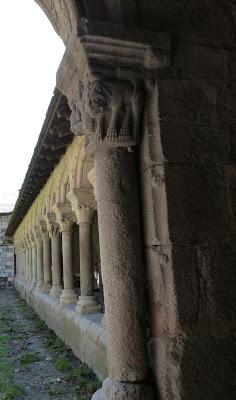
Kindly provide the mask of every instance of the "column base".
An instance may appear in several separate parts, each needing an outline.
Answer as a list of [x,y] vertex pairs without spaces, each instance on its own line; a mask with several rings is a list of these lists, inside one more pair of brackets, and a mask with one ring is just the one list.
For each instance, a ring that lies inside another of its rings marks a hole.
[[52,287],[50,283],[48,282],[47,282],[43,284],[42,292],[45,293],[50,293],[51,287]]
[[52,286],[51,290],[50,291],[50,296],[53,297],[60,297],[62,293],[62,286],[58,285],[60,286]]
[[79,296],[79,300],[76,306],[76,312],[81,315],[84,314],[91,314],[99,312],[101,308],[99,304],[97,302],[94,296]]
[[102,327],[106,330],[106,315],[105,312],[102,319],[101,322]]
[[144,384],[140,384],[124,383],[118,381],[114,381],[108,378],[103,382],[103,387],[93,395],[92,400],[153,400],[153,392],[152,387]]
[[36,288],[37,290],[41,291],[43,287],[43,281],[38,281]]
[[32,281],[30,284],[30,290],[34,290],[35,289],[37,285],[37,281]]
[[63,289],[62,293],[60,297],[60,304],[64,304],[64,305],[76,303],[77,300],[77,296],[74,290],[72,289]]

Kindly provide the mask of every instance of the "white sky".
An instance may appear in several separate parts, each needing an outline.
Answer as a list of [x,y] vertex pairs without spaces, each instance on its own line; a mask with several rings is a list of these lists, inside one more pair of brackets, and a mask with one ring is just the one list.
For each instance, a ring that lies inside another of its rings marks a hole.
[[54,90],[57,70],[64,51],[64,46],[61,40],[54,31],[49,21],[34,0],[0,0],[0,35],[1,39],[0,72],[0,113],[1,117],[0,128],[0,212],[2,204],[11,203],[15,201],[22,184],[41,129],[48,106]]

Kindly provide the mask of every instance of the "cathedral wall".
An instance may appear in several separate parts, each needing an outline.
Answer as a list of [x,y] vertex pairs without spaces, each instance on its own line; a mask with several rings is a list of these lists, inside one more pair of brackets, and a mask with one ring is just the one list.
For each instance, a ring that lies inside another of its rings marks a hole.
[[0,278],[4,277],[8,279],[8,282],[13,282],[14,274],[14,247],[8,243],[4,239],[4,237],[11,215],[10,213],[0,213]]

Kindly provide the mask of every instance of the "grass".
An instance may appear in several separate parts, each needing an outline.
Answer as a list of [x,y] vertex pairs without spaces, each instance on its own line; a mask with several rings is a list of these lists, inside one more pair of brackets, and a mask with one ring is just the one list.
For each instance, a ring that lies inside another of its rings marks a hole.
[[89,369],[86,365],[82,365],[76,368],[72,368],[68,371],[65,374],[64,378],[66,382],[71,383],[72,383],[75,389],[75,393],[79,400],[90,400],[95,391],[97,391],[101,386],[101,384],[91,369]]
[[68,352],[69,348],[66,345],[60,338],[55,335],[53,331],[48,329],[48,332],[46,345],[51,352],[55,354],[63,353],[64,352]]
[[36,362],[40,361],[40,359],[37,354],[30,352],[25,352],[22,356],[20,360],[21,365],[22,365],[26,366]]
[[59,389],[56,387],[49,386],[47,387],[46,388],[46,389],[48,393],[51,397],[59,396],[64,394],[64,391],[60,389]]
[[[45,344],[52,357],[51,358],[56,368],[61,375],[63,380],[68,384],[68,387],[73,387],[75,398],[81,400],[90,400],[95,391],[99,389],[101,385],[100,381],[96,377],[94,373],[85,365],[80,363],[73,353],[63,341],[51,330],[47,326],[37,315],[31,307],[23,300],[19,299],[16,306],[26,319],[30,320],[32,324],[26,329],[33,334],[41,331],[45,340]],[[15,320],[10,322],[8,316],[11,311],[4,308],[5,312],[4,315],[0,313],[0,400],[14,400],[23,393],[22,388],[14,384],[14,378],[13,367],[11,363],[7,358],[8,334],[15,334],[15,338],[19,332],[19,339],[23,332],[22,328],[18,327]],[[26,367],[40,360],[38,355],[27,350],[20,358],[20,363],[22,367]],[[58,386],[50,385],[46,389],[50,397],[57,397],[66,393]],[[1,332],[1,325],[5,328]]]
[[0,400],[13,400],[19,395],[25,393],[22,387],[14,383],[13,365],[8,356],[9,345],[9,341],[8,337],[5,333],[7,326],[4,325],[8,322],[6,315],[0,314]]
[[71,369],[71,365],[69,361],[66,357],[61,357],[55,361],[56,367],[59,371],[63,372],[65,371],[69,371]]

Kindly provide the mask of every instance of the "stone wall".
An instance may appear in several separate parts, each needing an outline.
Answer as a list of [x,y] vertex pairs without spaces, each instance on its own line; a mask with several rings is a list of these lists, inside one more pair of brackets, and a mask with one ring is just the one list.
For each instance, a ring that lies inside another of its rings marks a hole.
[[144,27],[152,30],[157,27],[171,35],[173,48],[171,68],[167,74],[160,75],[156,84],[156,97],[151,101],[149,109],[149,121],[155,121],[155,129],[147,130],[143,161],[143,176],[146,248],[150,300],[151,342],[155,349],[152,353],[155,376],[161,399],[199,399],[233,399],[235,395],[235,384],[236,354],[234,322],[236,317],[235,225],[236,131],[235,107],[236,103],[235,78],[235,66],[236,10],[234,2],[192,0],[186,1],[168,0],[164,2],[153,1],[153,6],[145,7],[144,1],[142,14]]
[[11,245],[4,240],[4,236],[9,222],[11,217],[11,213],[0,213],[0,278],[2,277],[6,277],[8,278],[8,282],[12,282],[14,277],[14,249],[13,245]]

